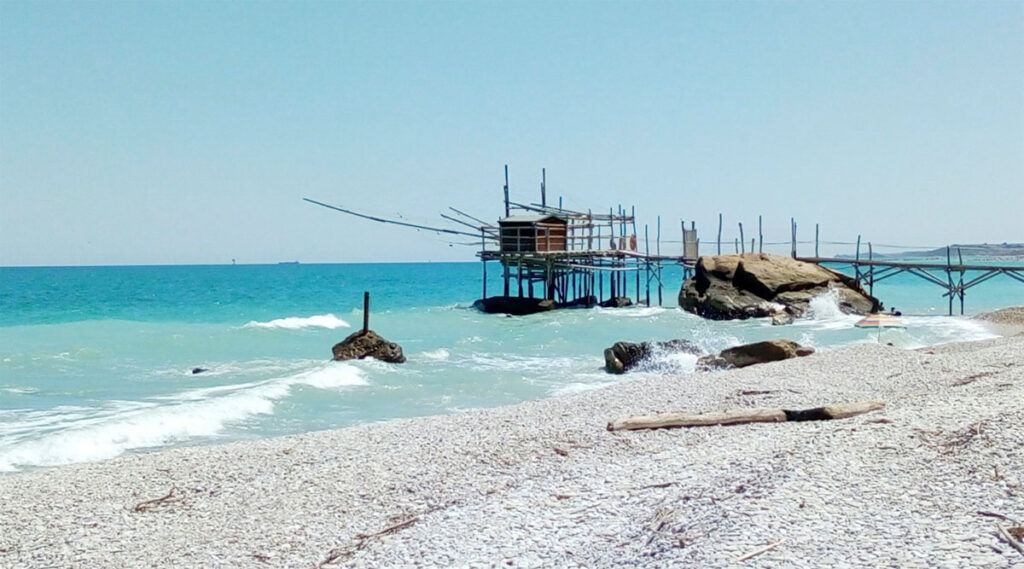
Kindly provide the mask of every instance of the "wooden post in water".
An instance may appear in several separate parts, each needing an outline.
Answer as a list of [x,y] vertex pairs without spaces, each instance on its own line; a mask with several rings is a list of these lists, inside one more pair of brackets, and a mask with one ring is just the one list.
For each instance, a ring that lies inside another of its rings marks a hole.
[[742,222],[738,222],[739,230],[740,235],[739,240],[741,247],[740,252],[745,254],[745,239],[744,235]]
[[[646,281],[645,285],[646,293],[646,302],[647,306],[650,306],[650,282],[651,264],[649,258],[650,253],[648,224],[645,224],[645,253],[648,258],[645,263],[646,275]],[[637,295],[639,298],[639,289]],[[638,275],[639,277],[639,270]]]
[[362,331],[365,335],[369,330],[369,320],[370,298],[370,291],[364,291],[363,323]]
[[946,267],[948,284],[949,302],[948,316],[953,316],[953,294],[954,296],[953,288],[950,247],[947,245],[947,269]]
[[[483,269],[482,280],[483,289],[482,294],[482,299],[487,299],[487,268],[486,261],[481,254],[482,260],[482,265]],[[485,230],[481,227],[481,244],[482,242],[481,251],[483,251],[486,249],[486,243]]]
[[868,241],[868,262],[869,260],[868,276],[869,294],[873,296],[874,266],[872,262],[873,260],[873,252],[872,243]]
[[859,285],[861,278],[859,262],[861,237],[859,234],[857,237],[855,256],[855,262],[854,266],[855,272],[855,279]]
[[960,268],[960,275],[958,288],[960,299],[960,314],[963,315],[964,313],[964,296],[965,292],[963,288],[963,278],[964,274],[962,254],[960,249],[958,246],[958,256]]
[[[662,270],[662,262],[659,258],[657,266],[658,290],[659,307],[662,303],[662,284],[661,280]],[[657,216],[657,220],[656,254],[660,257],[660,247],[661,225],[661,220],[660,215]]]

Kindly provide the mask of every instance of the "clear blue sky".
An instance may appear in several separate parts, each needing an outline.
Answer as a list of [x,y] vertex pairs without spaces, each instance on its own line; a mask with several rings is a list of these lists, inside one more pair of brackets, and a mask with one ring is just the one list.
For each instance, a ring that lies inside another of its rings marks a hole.
[[541,167],[547,167],[549,196],[563,196],[567,207],[608,211],[610,205],[636,205],[641,225],[662,214],[667,238],[678,239],[678,220],[695,220],[704,246],[714,240],[718,213],[723,212],[730,243],[741,220],[749,237],[763,214],[768,240],[789,240],[789,217],[797,218],[804,239],[821,223],[822,239],[931,246],[957,242],[1024,242],[1024,2],[413,2],[3,2],[0,6],[0,265],[129,264],[388,261],[472,259],[475,248],[450,244],[446,237],[362,221],[303,202],[304,196],[378,215],[436,224],[449,205],[494,221],[502,212],[503,164],[510,164],[513,200],[538,201]]

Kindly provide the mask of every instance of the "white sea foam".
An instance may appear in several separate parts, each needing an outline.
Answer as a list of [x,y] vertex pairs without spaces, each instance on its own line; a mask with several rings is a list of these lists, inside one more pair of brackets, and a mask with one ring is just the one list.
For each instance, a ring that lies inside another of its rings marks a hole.
[[612,316],[628,318],[645,318],[660,315],[664,313],[673,311],[673,309],[655,306],[648,307],[648,306],[637,305],[637,306],[618,308],[597,308],[596,310],[603,315],[607,315]]
[[193,390],[149,401],[114,401],[99,409],[73,408],[64,413],[50,413],[22,417],[14,431],[0,432],[0,471],[13,471],[24,465],[47,466],[108,459],[130,450],[164,445],[193,438],[214,436],[222,432],[227,425],[240,422],[255,416],[273,413],[276,401],[288,396],[292,387],[301,385],[330,390],[368,384],[364,374],[358,367],[341,362],[331,362],[314,368],[271,380]]
[[418,356],[424,359],[434,361],[448,361],[450,357],[450,352],[444,348],[439,348],[439,349],[421,352]]
[[250,328],[281,329],[294,330],[308,328],[318,328],[335,329],[345,327],[350,327],[350,324],[332,314],[327,314],[323,315],[316,315],[308,317],[290,317],[272,320],[267,322],[250,321],[243,327]]

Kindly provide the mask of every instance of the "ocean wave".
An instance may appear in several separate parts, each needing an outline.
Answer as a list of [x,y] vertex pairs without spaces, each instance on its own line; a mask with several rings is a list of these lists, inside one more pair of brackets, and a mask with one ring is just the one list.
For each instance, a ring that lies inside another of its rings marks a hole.
[[350,324],[332,314],[326,314],[324,315],[316,315],[308,317],[290,317],[272,320],[265,322],[251,321],[243,326],[246,328],[280,329],[295,330],[307,328],[319,328],[334,329],[351,326]]
[[599,307],[594,310],[603,315],[614,316],[628,318],[643,318],[660,315],[666,313],[675,311],[675,309],[656,306],[650,306],[637,305],[633,306],[620,308],[603,308]]
[[440,349],[425,351],[420,353],[419,356],[424,359],[434,361],[448,361],[450,357],[450,351],[444,348],[438,348]]
[[[130,450],[157,447],[200,437],[217,436],[228,426],[261,415],[272,415],[277,400],[287,397],[295,385],[323,389],[335,389],[366,385],[368,381],[361,369],[341,362],[331,363],[270,380],[192,390],[150,401],[114,401],[99,409],[75,408],[75,412],[29,416],[22,417],[16,428],[0,433],[0,471],[14,471],[24,466],[48,466],[110,459]],[[39,436],[41,426],[45,432]]]

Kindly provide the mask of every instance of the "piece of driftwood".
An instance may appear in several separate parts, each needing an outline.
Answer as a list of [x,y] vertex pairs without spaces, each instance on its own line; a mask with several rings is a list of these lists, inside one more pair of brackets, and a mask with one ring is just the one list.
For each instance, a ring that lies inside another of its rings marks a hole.
[[724,425],[756,422],[771,422],[825,420],[842,419],[882,409],[885,405],[881,402],[867,401],[864,402],[845,403],[803,410],[767,409],[742,409],[698,414],[688,413],[663,413],[631,416],[608,423],[607,427],[608,431],[703,426]]
[[769,551],[777,547],[782,544],[787,540],[784,539],[777,542],[771,544],[767,546],[751,552],[744,555],[736,559],[735,562],[742,562]]
[[1001,526],[997,524],[998,530],[1003,540],[1004,540],[1021,554],[1024,555],[1024,545],[1008,532]]

